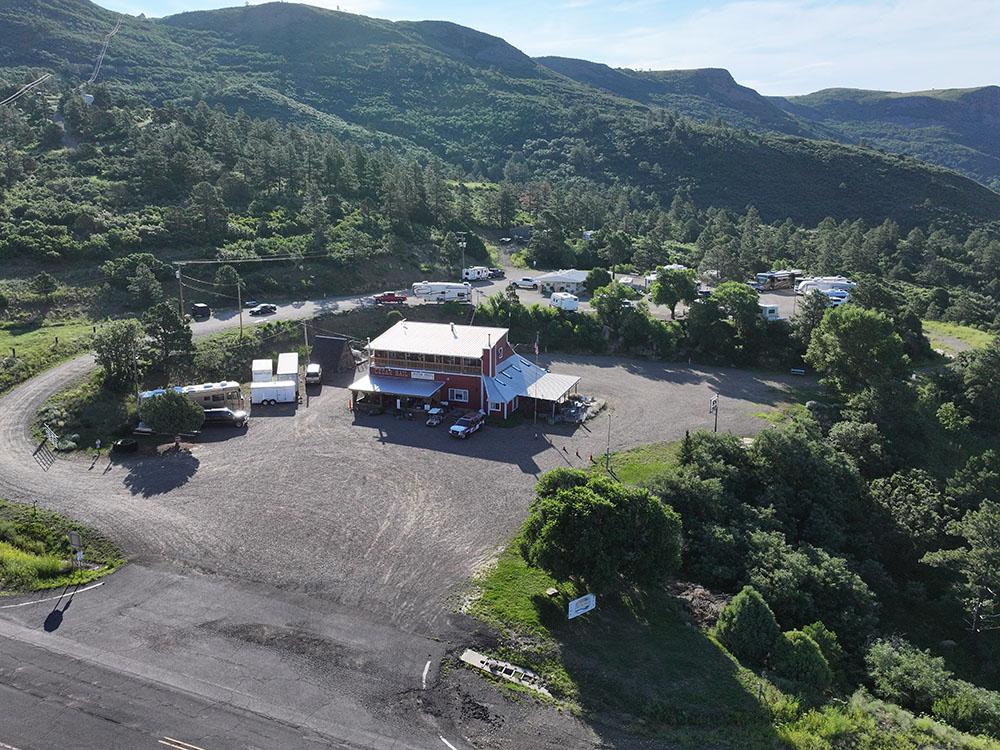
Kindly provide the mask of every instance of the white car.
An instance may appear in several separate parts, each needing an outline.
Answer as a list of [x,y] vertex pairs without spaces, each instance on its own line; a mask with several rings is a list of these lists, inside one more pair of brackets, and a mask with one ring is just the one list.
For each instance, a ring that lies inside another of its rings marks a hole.
[[318,384],[322,382],[322,369],[320,364],[316,363],[311,363],[306,366],[305,379],[306,384]]
[[538,284],[534,278],[528,277],[523,277],[513,280],[511,283],[517,287],[523,289],[538,289]]
[[844,290],[827,290],[822,292],[828,299],[830,306],[835,307],[839,306],[849,301],[850,301],[850,293]]

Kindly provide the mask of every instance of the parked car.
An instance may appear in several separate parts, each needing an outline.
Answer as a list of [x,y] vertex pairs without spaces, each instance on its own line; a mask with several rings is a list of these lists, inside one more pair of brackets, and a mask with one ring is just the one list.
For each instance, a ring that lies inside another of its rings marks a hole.
[[844,290],[833,289],[822,292],[828,299],[831,306],[836,307],[842,305],[850,300],[850,293]]
[[385,292],[375,296],[374,299],[377,304],[404,304],[408,298],[405,295],[394,292]]
[[259,301],[253,299],[249,299],[243,302],[243,307],[248,309],[253,308],[259,305]]
[[201,303],[193,303],[190,308],[192,317],[196,319],[208,318],[211,317],[211,309],[207,304]]
[[538,289],[538,284],[534,278],[528,277],[523,277],[515,280],[511,283],[516,287],[524,289]]
[[211,408],[204,411],[204,420],[203,427],[220,426],[229,426],[242,428],[248,426],[249,415],[246,411],[240,410],[235,410],[224,407],[222,408]]
[[703,299],[710,297],[712,293],[712,290],[707,288],[699,288],[697,291],[698,298]]
[[449,435],[461,439],[465,439],[481,428],[485,420],[484,415],[480,412],[470,412],[460,418],[449,429]]
[[488,268],[489,273],[488,278],[493,279],[501,279],[505,278],[505,271],[500,268]]
[[257,316],[276,313],[277,309],[276,305],[268,303],[263,303],[258,305],[249,311],[249,316]]
[[428,416],[425,422],[425,425],[433,427],[442,423],[445,416],[445,410],[439,407],[435,407],[430,409],[426,412]]
[[312,384],[318,384],[322,382],[322,368],[320,364],[316,363],[310,363],[306,365],[305,378],[305,382],[307,385]]

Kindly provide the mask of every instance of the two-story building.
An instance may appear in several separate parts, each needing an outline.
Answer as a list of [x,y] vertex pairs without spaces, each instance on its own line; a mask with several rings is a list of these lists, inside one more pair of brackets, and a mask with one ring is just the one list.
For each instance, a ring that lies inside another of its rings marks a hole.
[[508,330],[504,328],[401,321],[369,343],[369,371],[350,386],[352,407],[361,399],[400,409],[447,403],[461,408],[474,409],[506,418],[526,402],[536,406],[532,399],[553,407],[577,388],[578,377],[551,373],[515,352],[508,341]]

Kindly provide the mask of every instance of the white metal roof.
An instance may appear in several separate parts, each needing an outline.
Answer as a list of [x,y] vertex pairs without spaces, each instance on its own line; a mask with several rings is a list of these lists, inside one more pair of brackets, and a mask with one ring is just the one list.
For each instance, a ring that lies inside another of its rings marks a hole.
[[297,352],[288,352],[279,354],[277,362],[277,375],[289,374],[298,370],[298,363],[299,361]]
[[255,372],[266,370],[272,372],[274,364],[272,359],[254,359],[252,362],[252,371]]
[[406,321],[400,321],[370,343],[370,350],[416,353],[474,358],[481,358],[483,350],[489,348],[509,331],[505,328],[459,325]]
[[349,386],[349,390],[371,393],[423,398],[429,398],[444,386],[444,381],[432,381],[410,378],[373,376],[367,373]]
[[489,400],[496,402],[510,402],[515,396],[536,398],[544,400],[557,401],[563,398],[581,379],[576,376],[550,373],[521,356],[515,355],[501,363],[501,368],[493,378],[485,377],[483,379]]
[[551,272],[535,277],[535,281],[542,283],[583,283],[587,279],[588,271],[573,269],[562,269],[560,270]]

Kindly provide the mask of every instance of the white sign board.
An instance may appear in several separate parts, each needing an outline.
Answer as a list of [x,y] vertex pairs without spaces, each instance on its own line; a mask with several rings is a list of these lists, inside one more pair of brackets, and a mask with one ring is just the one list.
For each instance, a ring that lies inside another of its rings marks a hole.
[[411,371],[411,379],[416,379],[429,380],[433,381],[435,378],[434,373],[430,372],[420,371],[413,370],[415,371]]
[[717,413],[719,401],[719,397],[717,395],[710,398],[710,407],[709,412],[710,414]]
[[587,594],[569,602],[568,607],[568,619],[572,619],[588,612],[596,608],[596,596],[593,594]]
[[76,531],[70,531],[68,534],[68,539],[70,544],[74,549],[78,549],[82,547],[82,542],[80,534]]

